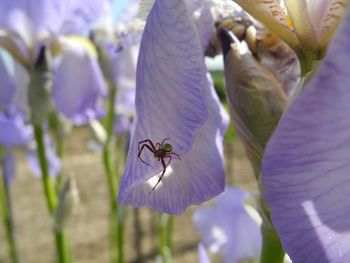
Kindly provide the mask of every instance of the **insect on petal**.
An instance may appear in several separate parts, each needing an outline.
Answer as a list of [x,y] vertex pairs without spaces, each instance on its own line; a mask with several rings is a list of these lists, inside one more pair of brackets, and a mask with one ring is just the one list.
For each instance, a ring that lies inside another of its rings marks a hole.
[[282,241],[283,246],[293,262],[350,262],[350,202],[350,179],[349,175],[350,143],[350,92],[349,87],[350,77],[349,72],[350,50],[349,46],[350,36],[350,13],[348,12],[343,24],[336,34],[318,71],[303,90],[300,96],[295,100],[281,120],[267,147],[263,162],[263,182],[265,197],[271,209],[272,220]]
[[[160,211],[175,214],[182,213],[190,204],[198,204],[213,197],[223,191],[224,185],[224,174],[222,156],[222,137],[225,126],[220,104],[214,90],[207,77],[200,41],[192,19],[189,15],[185,3],[181,0],[157,0],[148,18],[142,41],[137,70],[136,105],[136,120],[135,127],[131,142],[126,169],[123,177],[119,194],[119,203],[137,206],[147,206]],[[138,159],[138,143],[143,140],[149,139],[156,143],[161,142],[165,138],[171,138],[166,142],[172,144],[173,151],[180,155],[181,159],[174,157],[166,170],[164,178],[154,191],[150,193],[163,169],[161,162],[147,149],[142,152],[142,157],[150,163],[150,167]]]

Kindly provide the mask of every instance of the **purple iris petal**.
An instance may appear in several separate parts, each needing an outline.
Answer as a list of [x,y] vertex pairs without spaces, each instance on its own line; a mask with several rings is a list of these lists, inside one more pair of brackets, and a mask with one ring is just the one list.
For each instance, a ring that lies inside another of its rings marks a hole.
[[350,262],[350,205],[349,201],[350,195],[349,158],[350,150],[350,92],[349,88],[350,76],[349,72],[350,50],[349,46],[350,36],[350,13],[348,13],[343,24],[335,36],[319,69],[283,117],[267,147],[263,163],[263,182],[266,199],[271,209],[272,220],[282,241],[283,246],[294,262]]
[[228,263],[236,263],[240,260],[249,259],[255,259],[259,258],[261,247],[261,240],[260,227],[249,215],[246,211],[243,205],[243,201],[248,197],[248,193],[238,188],[230,188],[217,198],[217,202],[214,206],[198,208],[193,215],[193,222],[202,237],[202,241],[209,249],[213,253],[220,253],[223,257],[223,262]]
[[106,85],[104,81],[102,73],[98,65],[97,58],[90,54],[85,46],[78,43],[71,42],[61,42],[64,46],[64,50],[56,70],[55,75],[53,94],[57,109],[74,124],[79,125],[84,124],[93,119],[101,118],[104,114],[103,99],[106,95],[107,91]]
[[199,259],[198,262],[201,263],[210,263],[209,257],[208,256],[205,250],[205,248],[203,244],[201,242],[198,246],[198,255]]
[[2,160],[2,169],[3,175],[5,179],[6,184],[8,185],[13,181],[15,174],[15,159],[13,155],[9,152],[7,152],[4,156]]
[[25,124],[24,121],[23,116],[19,114],[14,110],[10,109],[5,112],[0,113],[0,144],[6,147],[17,147],[24,146],[32,139],[33,133],[31,126]]
[[[154,5],[148,18],[141,45],[137,71],[136,106],[136,121],[128,156],[127,166],[121,185],[119,196],[120,203],[138,206],[147,206],[163,212],[175,214],[182,213],[190,204],[198,204],[213,197],[224,190],[224,173],[222,155],[222,135],[224,127],[223,111],[214,90],[207,78],[200,41],[193,21],[186,9],[185,3],[181,0],[158,0]],[[162,142],[166,138],[171,138],[166,142],[172,144],[173,151],[181,156],[181,160],[174,156],[161,183],[151,192],[158,179],[159,174],[163,171],[163,166],[146,147],[142,154],[143,158],[151,163],[149,167],[138,159],[138,142],[149,139],[156,143]]]

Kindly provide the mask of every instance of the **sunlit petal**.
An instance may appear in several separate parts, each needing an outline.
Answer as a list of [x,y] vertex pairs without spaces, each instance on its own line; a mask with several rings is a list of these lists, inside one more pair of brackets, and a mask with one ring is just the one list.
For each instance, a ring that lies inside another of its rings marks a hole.
[[349,38],[350,34],[350,13],[348,13],[342,26],[335,37],[328,50],[325,59],[313,78],[290,107],[282,119],[267,147],[263,163],[263,184],[266,199],[271,209],[272,219],[286,251],[294,262],[350,262],[350,220],[350,205],[348,201],[350,196],[350,180],[349,176],[350,122],[350,92],[349,88],[350,76],[348,71],[350,58]]
[[248,193],[238,188],[227,188],[224,193],[217,198],[217,203],[213,206],[198,208],[193,215],[193,222],[201,237],[203,242],[209,249],[213,253],[220,253],[223,257],[223,263],[236,263],[240,260],[249,259],[256,259],[259,257],[261,248],[261,240],[260,227],[250,216],[245,209],[243,202],[248,197]]
[[106,94],[107,91],[105,83],[95,55],[91,53],[91,47],[85,42],[75,39],[61,39],[61,44],[63,47],[63,53],[58,64],[55,74],[53,94],[57,109],[74,124],[79,125],[86,123],[90,120],[102,117],[104,113],[104,109],[102,103],[102,99]]
[[210,263],[210,261],[204,246],[201,242],[198,246],[198,255],[199,259],[198,262],[201,263]]

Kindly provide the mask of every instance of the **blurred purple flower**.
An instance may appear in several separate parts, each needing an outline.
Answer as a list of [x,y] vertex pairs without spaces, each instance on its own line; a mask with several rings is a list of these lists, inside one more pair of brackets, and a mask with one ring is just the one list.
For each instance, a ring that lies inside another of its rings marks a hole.
[[55,78],[53,90],[53,96],[58,111],[60,112],[74,124],[79,125],[84,124],[93,119],[98,119],[104,115],[103,99],[107,94],[107,88],[104,81],[102,73],[98,65],[97,56],[94,49],[88,41],[76,38],[66,39],[60,39],[60,44],[63,50],[61,57],[57,60],[57,66],[55,72]]
[[0,36],[0,45],[4,46],[16,58],[25,65],[29,66],[35,63],[39,51],[42,46],[52,42],[58,35],[79,34],[83,32],[91,22],[97,19],[101,13],[103,5],[99,1],[87,0],[35,0],[4,0],[0,2],[0,12],[2,15],[0,19],[0,29],[2,29]]
[[4,112],[0,112],[0,145],[3,145],[5,147],[18,147],[25,146],[33,136],[33,131],[31,126],[25,124],[24,121],[23,116],[14,109],[9,109]]
[[350,221],[350,205],[349,201],[350,193],[349,165],[350,143],[350,93],[349,86],[350,76],[349,72],[350,50],[349,46],[350,36],[350,13],[348,8],[342,24],[331,42],[326,55],[318,69],[291,105],[282,118],[266,149],[263,164],[263,182],[265,197],[271,209],[272,221],[281,239],[283,246],[293,262],[350,262]]
[[124,49],[112,60],[113,74],[114,78],[113,82],[114,82],[117,88],[116,100],[115,107],[116,119],[115,130],[118,134],[128,132],[131,130],[133,120],[135,113],[135,98],[136,76],[136,67],[137,59],[139,52],[139,45],[134,45]]
[[[193,216],[193,222],[201,237],[204,244],[208,247],[210,252],[221,254],[225,263],[237,263],[241,260],[252,259],[258,259],[260,255],[262,240],[259,225],[250,216],[247,212],[243,204],[244,200],[248,197],[248,193],[238,188],[227,188],[224,193],[217,197],[217,203],[213,206],[197,208]],[[253,210],[256,214],[257,212]]]
[[[118,199],[121,204],[130,204],[136,206],[147,206],[160,211],[173,214],[182,213],[190,204],[199,204],[219,194],[224,188],[224,177],[222,145],[222,139],[227,123],[228,118],[219,101],[205,67],[201,39],[202,32],[198,31],[192,18],[187,11],[187,7],[183,0],[160,0],[155,2],[148,18],[142,40],[138,61],[136,87],[136,114],[135,129],[132,136],[125,173],[122,180]],[[150,193],[163,169],[162,165],[150,152],[144,151],[143,156],[151,165],[146,165],[138,159],[138,142],[149,139],[156,143],[161,142],[166,138],[170,138],[168,142],[172,144],[173,151],[181,156],[181,161],[173,158],[160,184]]]
[[83,124],[92,119],[101,117],[103,113],[101,101],[106,92],[106,88],[101,71],[97,63],[97,57],[89,49],[93,49],[92,44],[87,44],[74,38],[66,38],[61,35],[84,33],[90,23],[97,19],[101,13],[103,5],[95,1],[68,0],[60,1],[49,1],[45,0],[35,1],[28,0],[18,1],[5,0],[0,2],[0,10],[4,14],[0,19],[0,46],[4,47],[12,56],[15,60],[15,68],[20,70],[16,74],[22,81],[14,80],[15,87],[10,94],[8,84],[3,84],[8,88],[2,88],[0,94],[0,107],[5,101],[9,103],[9,96],[13,99],[12,103],[21,103],[16,106],[25,111],[27,100],[28,87],[31,71],[37,61],[40,49],[44,46],[50,50],[55,59],[56,73],[54,81],[54,99],[60,112],[67,118],[75,124]]

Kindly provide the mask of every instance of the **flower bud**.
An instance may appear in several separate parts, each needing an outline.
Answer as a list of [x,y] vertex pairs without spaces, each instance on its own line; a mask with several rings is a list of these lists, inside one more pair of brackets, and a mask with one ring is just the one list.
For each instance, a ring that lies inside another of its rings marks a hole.
[[50,107],[52,89],[53,81],[53,75],[51,71],[51,59],[48,51],[44,46],[40,51],[37,61],[31,71],[28,95],[28,100],[31,111],[31,120],[34,125],[40,125],[47,120],[48,115]]
[[229,102],[231,115],[238,135],[242,141],[246,150],[248,156],[253,166],[255,174],[258,178],[261,167],[261,162],[265,146],[276,127],[282,114],[287,106],[288,100],[280,84],[276,79],[273,74],[256,61],[256,59],[248,52],[241,54],[243,45],[238,42],[235,43],[227,31],[221,31],[220,35],[223,46],[225,69],[225,81],[227,93],[227,97]]

